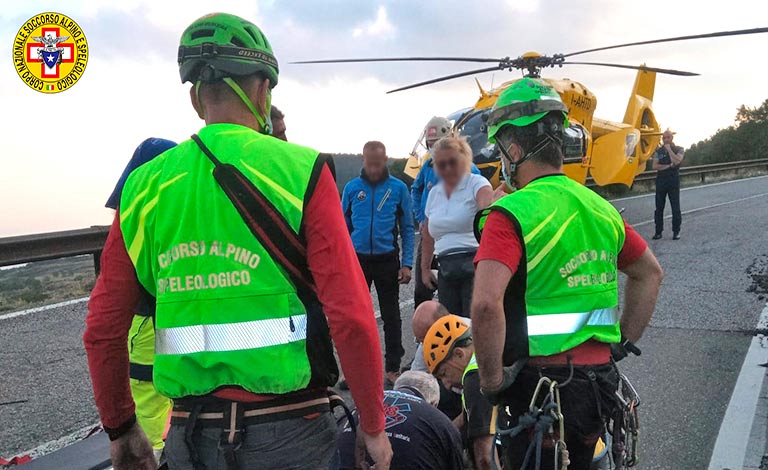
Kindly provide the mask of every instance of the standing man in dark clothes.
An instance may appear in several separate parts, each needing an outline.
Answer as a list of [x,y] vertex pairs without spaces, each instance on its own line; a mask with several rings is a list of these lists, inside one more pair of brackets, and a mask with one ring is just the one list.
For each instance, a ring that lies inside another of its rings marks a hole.
[[[370,141],[363,147],[363,168],[360,176],[352,180],[345,186],[342,197],[342,205],[348,230],[369,287],[375,283],[378,296],[385,338],[385,368],[387,380],[392,384],[397,379],[404,351],[401,340],[402,332],[399,302],[399,284],[406,284],[410,282],[413,263],[414,231],[411,204],[407,186],[401,181],[389,175],[385,145],[377,141]],[[398,234],[402,239],[402,260],[399,259]]]
[[656,182],[656,190],[655,231],[654,240],[661,239],[664,225],[664,211],[667,197],[669,198],[672,214],[673,240],[679,240],[682,219],[680,207],[680,184],[679,167],[682,163],[684,158],[683,148],[673,143],[673,134],[669,129],[664,132],[662,139],[663,145],[657,149],[653,156],[652,168],[657,171]]

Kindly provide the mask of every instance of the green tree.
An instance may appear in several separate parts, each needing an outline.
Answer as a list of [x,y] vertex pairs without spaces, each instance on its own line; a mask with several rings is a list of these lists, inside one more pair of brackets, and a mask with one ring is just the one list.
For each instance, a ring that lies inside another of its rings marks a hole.
[[739,107],[733,125],[717,131],[714,135],[691,146],[686,153],[686,160],[689,165],[698,165],[764,158],[768,153],[768,98],[759,106],[754,108],[743,105]]

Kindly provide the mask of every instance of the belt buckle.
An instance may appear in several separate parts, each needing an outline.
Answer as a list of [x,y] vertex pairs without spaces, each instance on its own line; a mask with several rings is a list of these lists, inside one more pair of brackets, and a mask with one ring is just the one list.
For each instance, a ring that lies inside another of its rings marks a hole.
[[232,451],[236,451],[240,449],[242,445],[243,440],[242,436],[246,430],[242,429],[237,429],[233,430],[227,429],[223,429],[221,435],[218,445],[218,450]]
[[244,422],[244,411],[241,404],[236,403],[231,403],[229,408],[225,408],[222,421],[224,425],[222,431],[219,441],[218,448],[227,451],[237,451],[242,446],[242,435],[245,431]]

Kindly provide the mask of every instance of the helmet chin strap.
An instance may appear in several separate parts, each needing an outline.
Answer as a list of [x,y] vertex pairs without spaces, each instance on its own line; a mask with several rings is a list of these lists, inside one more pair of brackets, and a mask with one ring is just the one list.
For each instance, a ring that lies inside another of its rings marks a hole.
[[516,185],[511,181],[517,174],[520,165],[536,156],[550,144],[559,144],[555,138],[547,134],[544,134],[544,139],[539,142],[531,151],[527,153],[516,162],[512,158],[508,151],[507,146],[500,145],[499,148],[502,153],[511,164],[507,167],[504,157],[502,159],[502,175],[507,185],[510,189],[515,189]]
[[271,135],[272,131],[272,124],[269,111],[271,108],[271,91],[267,91],[267,104],[266,102],[267,113],[266,117],[262,116],[261,115],[253,103],[241,87],[237,83],[237,82],[230,77],[226,77],[222,79],[240,98],[254,116],[261,128],[261,133],[268,135]]

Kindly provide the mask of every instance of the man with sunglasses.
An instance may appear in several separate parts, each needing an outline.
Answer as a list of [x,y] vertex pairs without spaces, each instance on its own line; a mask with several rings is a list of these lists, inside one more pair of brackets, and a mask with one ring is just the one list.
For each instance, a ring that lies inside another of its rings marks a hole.
[[[513,426],[520,423],[542,375],[561,383],[560,396],[571,470],[589,469],[596,444],[615,405],[604,398],[614,396],[619,378],[610,356],[620,360],[639,338],[652,317],[663,272],[644,240],[625,222],[611,204],[562,173],[562,143],[568,112],[554,88],[543,79],[523,78],[502,92],[489,118],[489,141],[497,144],[502,156],[502,171],[506,182],[518,190],[500,199],[476,218],[476,231],[480,237],[471,314],[482,390],[492,403],[506,404]],[[506,467],[519,469],[532,442],[530,429],[504,440]],[[551,442],[561,439],[556,431],[545,440],[542,468],[553,468],[554,448]],[[623,314],[619,315],[618,270],[626,273]]]

